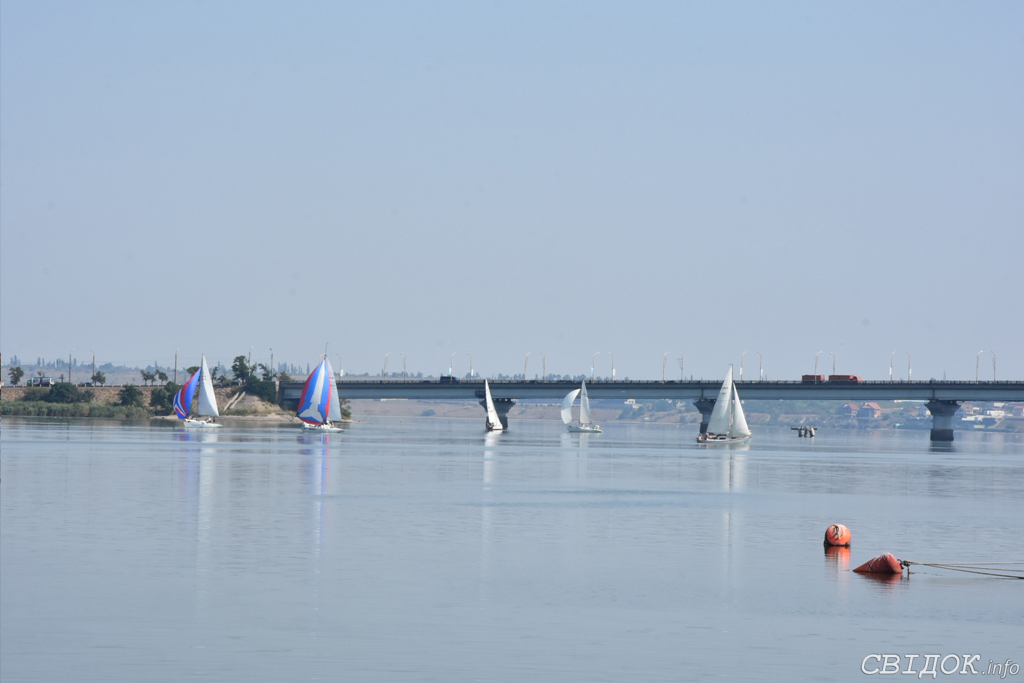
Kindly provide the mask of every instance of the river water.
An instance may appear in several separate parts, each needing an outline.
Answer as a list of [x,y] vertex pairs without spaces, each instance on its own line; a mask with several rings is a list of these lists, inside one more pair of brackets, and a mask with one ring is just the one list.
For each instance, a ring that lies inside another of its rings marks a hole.
[[[883,551],[917,562],[1024,561],[1020,533],[1024,500],[1024,439],[1013,435],[958,434],[952,449],[932,449],[926,432],[820,432],[815,439],[798,439],[795,432],[760,430],[745,447],[697,446],[691,426],[611,424],[599,435],[569,435],[558,422],[520,421],[504,434],[486,435],[480,420],[378,419],[351,425],[342,433],[312,437],[293,427],[228,426],[205,434],[155,424],[3,417],[0,468],[0,681],[513,681],[858,680],[880,664],[864,657],[889,653],[926,655],[979,654],[978,672],[994,661],[1024,662],[1024,582],[923,567],[900,581],[879,581],[849,571]],[[854,539],[851,550],[825,554],[821,541],[828,525],[848,525]]]

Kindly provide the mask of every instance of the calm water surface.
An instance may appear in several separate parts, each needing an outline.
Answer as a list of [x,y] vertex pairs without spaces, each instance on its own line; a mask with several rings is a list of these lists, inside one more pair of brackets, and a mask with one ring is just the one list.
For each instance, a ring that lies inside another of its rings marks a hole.
[[[0,476],[0,681],[529,681],[861,680],[861,664],[868,653],[981,654],[979,670],[990,660],[1024,662],[1024,582],[924,568],[907,580],[882,583],[849,570],[882,552],[921,562],[1020,561],[1024,482],[1024,442],[1020,436],[960,434],[951,450],[932,450],[926,432],[822,432],[812,441],[786,431],[759,431],[748,447],[697,447],[692,427],[611,424],[601,435],[568,435],[558,423],[520,421],[506,434],[484,435],[481,420],[386,419],[351,425],[344,433],[311,437],[294,428],[228,427],[206,434],[166,426],[3,417]],[[836,521],[852,529],[853,549],[826,556],[821,543],[825,528]]]

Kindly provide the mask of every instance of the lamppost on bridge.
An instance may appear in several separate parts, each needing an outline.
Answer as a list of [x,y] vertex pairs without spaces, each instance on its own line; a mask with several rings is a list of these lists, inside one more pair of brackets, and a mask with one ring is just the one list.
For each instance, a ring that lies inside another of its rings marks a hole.
[[[177,348],[175,352],[174,371],[174,381],[176,385],[177,383],[177,362],[178,350]],[[94,369],[94,373],[95,375],[95,371]]]
[[684,355],[682,351],[677,352],[679,357],[680,375],[680,382],[684,382]]
[[402,357],[403,365],[403,381],[407,381],[408,377],[407,372],[407,360],[405,352],[400,352]]
[[984,352],[983,350],[979,350],[976,355],[976,369],[975,382],[979,382],[979,373],[980,357]]
[[596,358],[600,352],[594,352],[592,360],[592,382],[594,381],[596,373]]
[[89,380],[95,382],[94,378],[95,378],[96,373],[95,366],[95,354],[94,350],[91,350],[92,356],[92,375]]
[[759,360],[759,381],[763,381],[763,372],[762,355],[760,352],[756,352],[758,356]]
[[746,351],[742,351],[741,354],[740,372],[739,377],[739,381],[742,382],[743,380],[744,358]]
[[[274,363],[273,358],[274,355],[272,347],[268,347],[270,351],[270,365],[269,372],[272,380],[276,374],[274,367]],[[339,367],[340,369],[340,362]]]
[[542,374],[541,379],[542,381],[546,380],[546,357],[545,353],[541,352],[542,358]]
[[993,377],[993,381],[996,381],[996,355],[994,351],[991,351],[992,355]]
[[454,377],[454,358],[457,352],[452,352],[451,355],[450,362],[449,375],[450,377]]
[[469,358],[470,367],[469,374],[469,378],[472,379],[474,374],[473,367],[473,359],[472,355],[468,352],[466,352],[466,354]]
[[69,353],[68,384],[74,383],[72,381],[72,356],[74,349],[73,347]]
[[382,381],[386,381],[388,359],[391,352],[387,352],[384,356],[383,362],[382,375]]
[[669,352],[665,352],[663,355],[663,379],[662,377],[663,384],[666,380],[665,374],[666,372],[666,367],[667,357],[669,354]]
[[611,358],[611,381],[615,381],[615,372],[614,357],[614,353],[612,352],[607,352],[610,354]]
[[817,369],[818,357],[822,352],[823,351],[819,351],[815,354],[814,361],[814,374],[816,380],[817,378]]
[[830,351],[830,355],[832,356],[833,365],[832,370],[832,375],[836,375],[836,360],[835,353]]
[[531,352],[527,352],[525,355],[524,364],[524,376],[523,378],[524,382],[527,381],[527,368],[529,356],[531,355]]
[[890,383],[892,383],[894,379],[893,376],[893,366],[894,356],[897,351],[893,350],[890,357],[890,368],[889,375]]
[[912,374],[911,359],[911,353],[908,351],[906,352],[908,365],[907,381],[910,382]]

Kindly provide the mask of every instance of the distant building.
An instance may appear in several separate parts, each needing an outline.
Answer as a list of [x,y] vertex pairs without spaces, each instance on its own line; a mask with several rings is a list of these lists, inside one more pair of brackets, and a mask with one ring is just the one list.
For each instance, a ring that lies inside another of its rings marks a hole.
[[880,419],[882,412],[881,407],[876,403],[872,402],[862,404],[855,415],[859,421]]

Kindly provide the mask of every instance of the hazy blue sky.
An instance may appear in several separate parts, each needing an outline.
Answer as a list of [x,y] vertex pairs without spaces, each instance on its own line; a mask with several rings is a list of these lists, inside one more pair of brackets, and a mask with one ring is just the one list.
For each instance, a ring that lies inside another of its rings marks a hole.
[[906,377],[909,351],[915,378],[973,379],[979,349],[982,377],[991,378],[994,349],[1000,378],[1024,379],[1024,318],[1021,289],[1024,246],[1024,2],[334,2],[143,2],[0,0],[0,352],[5,356],[91,359],[127,363],[217,361],[245,353],[306,366],[329,344],[333,363],[353,372],[396,370],[404,352],[411,371],[446,372],[454,351],[456,372],[494,373],[520,373],[529,351],[529,375],[547,372],[588,374],[596,351],[598,374],[632,378],[660,379],[665,351],[671,378],[682,350],[687,375],[717,379],[745,353],[745,378],[756,377],[760,351],[768,378],[789,379],[819,367],[873,379],[887,379],[893,350],[897,378]]

